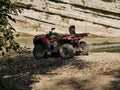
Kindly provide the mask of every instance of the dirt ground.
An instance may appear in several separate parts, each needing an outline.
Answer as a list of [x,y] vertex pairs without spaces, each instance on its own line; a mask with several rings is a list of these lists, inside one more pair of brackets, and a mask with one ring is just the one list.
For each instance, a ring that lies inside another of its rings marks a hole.
[[[115,38],[95,37],[89,37],[82,40],[88,43],[90,50],[90,52],[88,56],[75,56],[74,58],[70,59],[62,59],[59,57],[50,57],[37,60],[33,57],[32,53],[26,54],[21,54],[17,55],[12,54],[13,60],[11,61],[0,61],[0,75],[1,73],[4,80],[4,81],[17,87],[23,90],[120,90],[120,38]],[[18,38],[19,43],[21,43],[21,45],[26,46],[31,48],[32,51],[33,47],[32,41],[33,37],[33,36],[24,37],[24,39],[22,35],[22,37]]]
[[102,52],[98,53],[91,53],[87,56],[76,56],[72,59],[62,59],[59,57],[52,57],[46,58],[39,60],[35,60],[33,56],[31,54],[29,55],[18,55],[13,62],[15,66],[11,67],[5,62],[2,62],[0,63],[2,66],[0,71],[3,75],[4,80],[16,86],[16,87],[20,87],[24,90],[120,90],[120,53],[113,53]]

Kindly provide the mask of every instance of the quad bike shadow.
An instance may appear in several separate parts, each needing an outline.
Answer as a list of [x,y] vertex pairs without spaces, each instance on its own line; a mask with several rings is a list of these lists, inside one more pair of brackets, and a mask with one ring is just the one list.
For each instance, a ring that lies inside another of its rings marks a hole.
[[37,59],[38,59],[49,56],[50,55],[59,56],[65,59],[67,59],[71,58],[75,55],[88,55],[89,49],[88,44],[85,42],[80,40],[83,38],[88,36],[88,33],[86,33],[76,34],[74,30],[73,29],[69,29],[70,34],[60,35],[57,33],[52,31],[56,28],[52,28],[50,32],[49,30],[49,33],[45,35],[36,35],[33,40],[34,47],[33,52],[34,57]]

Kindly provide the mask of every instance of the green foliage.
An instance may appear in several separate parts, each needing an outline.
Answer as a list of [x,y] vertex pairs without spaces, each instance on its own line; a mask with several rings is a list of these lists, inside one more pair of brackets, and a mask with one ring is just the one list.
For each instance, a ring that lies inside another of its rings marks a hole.
[[24,47],[20,47],[19,49],[18,47],[17,53],[21,54],[25,53],[29,53],[27,54],[31,53],[30,48]]
[[16,14],[21,13],[22,9],[17,6],[17,3],[14,2],[13,4],[10,0],[0,0],[0,50],[2,53],[2,55],[5,55],[5,53],[10,52],[11,49],[16,51],[20,46],[19,45],[16,41],[15,43],[14,36],[15,29],[11,26],[11,24],[9,23],[9,19],[10,20],[14,22],[16,22],[16,20],[10,16],[12,15],[10,14],[14,14],[12,13]]

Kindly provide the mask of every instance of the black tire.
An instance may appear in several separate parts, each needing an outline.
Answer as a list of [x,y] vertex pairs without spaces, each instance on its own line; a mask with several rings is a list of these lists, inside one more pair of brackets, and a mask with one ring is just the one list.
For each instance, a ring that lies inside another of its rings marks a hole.
[[45,57],[45,51],[42,45],[38,45],[36,46],[35,46],[33,50],[33,54],[36,59],[39,59]]
[[81,50],[80,55],[88,55],[89,53],[88,54],[89,50],[89,47],[87,43],[83,41],[82,42],[81,40],[80,45]]
[[68,59],[73,57],[74,55],[74,49],[72,45],[68,44],[63,44],[60,48],[59,52],[61,57],[65,59]]

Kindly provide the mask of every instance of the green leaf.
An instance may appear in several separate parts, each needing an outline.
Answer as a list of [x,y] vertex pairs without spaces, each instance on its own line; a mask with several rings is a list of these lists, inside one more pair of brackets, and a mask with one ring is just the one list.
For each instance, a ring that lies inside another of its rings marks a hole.
[[15,31],[16,30],[12,27],[8,28]]
[[10,16],[8,14],[8,18],[14,22],[16,22],[16,20]]
[[4,54],[6,53],[2,52],[2,56],[6,55]]
[[5,18],[0,19],[2,20],[1,23],[1,25],[7,25],[8,24],[8,20]]
[[3,50],[1,46],[0,49],[1,52]]

